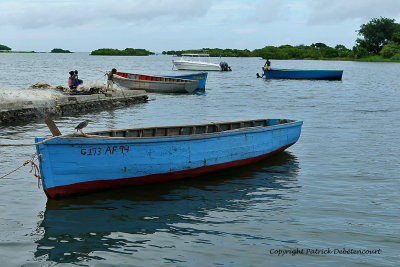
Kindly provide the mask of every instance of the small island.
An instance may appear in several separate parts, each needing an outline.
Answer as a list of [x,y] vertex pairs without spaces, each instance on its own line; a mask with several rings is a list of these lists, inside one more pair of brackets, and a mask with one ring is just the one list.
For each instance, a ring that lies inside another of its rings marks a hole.
[[0,44],[0,51],[3,52],[3,51],[8,52],[12,50],[10,47],[3,45]]
[[64,50],[60,48],[56,48],[52,49],[50,53],[72,53],[72,52],[68,50]]
[[145,49],[141,49],[127,48],[123,50],[114,49],[106,48],[101,48],[103,49],[99,49],[92,51],[90,55],[117,56],[145,56],[154,55],[154,53],[149,51]]

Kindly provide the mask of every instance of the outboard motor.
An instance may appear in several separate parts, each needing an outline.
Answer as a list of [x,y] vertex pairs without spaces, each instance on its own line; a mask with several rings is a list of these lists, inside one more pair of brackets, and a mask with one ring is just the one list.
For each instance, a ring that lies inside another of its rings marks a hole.
[[221,62],[220,63],[221,71],[231,71],[231,67],[229,67],[227,63],[223,61]]

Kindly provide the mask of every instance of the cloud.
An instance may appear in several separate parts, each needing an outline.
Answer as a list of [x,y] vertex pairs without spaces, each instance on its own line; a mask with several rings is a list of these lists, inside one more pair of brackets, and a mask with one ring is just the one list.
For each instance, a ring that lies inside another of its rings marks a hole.
[[260,2],[256,8],[255,6],[255,10],[253,14],[249,16],[249,20],[251,21],[255,21],[263,23],[268,23],[276,20],[280,18],[281,16],[281,12],[285,9],[286,3],[282,1],[278,0],[265,0],[261,2]]
[[206,15],[210,6],[211,0],[204,0],[200,2],[195,0],[187,0],[183,1],[175,0],[138,0],[134,1],[124,0],[111,0],[107,1],[103,0],[87,0],[83,2],[78,0],[62,1],[27,1],[19,0],[13,1],[7,0],[1,2],[0,17],[0,25],[4,26],[9,25],[19,27],[25,29],[31,29],[49,26],[69,27],[80,26],[93,23],[105,23],[109,22],[132,23],[147,21],[154,21],[160,19],[180,21],[186,21],[195,18],[201,17]]
[[309,24],[326,24],[341,23],[350,20],[359,20],[367,22],[371,19],[383,16],[383,17],[394,18],[400,15],[400,0],[382,0],[378,1],[374,0],[337,0],[333,1],[329,0],[311,0],[310,7],[311,5],[311,14],[308,21]]
[[295,27],[299,23],[304,23],[306,20],[310,12],[308,2],[311,0],[261,0],[254,9],[254,12],[248,16],[248,21],[251,21],[266,24],[275,23],[283,25],[286,24],[291,24]]

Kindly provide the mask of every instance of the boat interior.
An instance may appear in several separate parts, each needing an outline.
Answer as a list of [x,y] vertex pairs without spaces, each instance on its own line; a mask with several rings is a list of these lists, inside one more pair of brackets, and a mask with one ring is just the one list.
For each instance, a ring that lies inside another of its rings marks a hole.
[[115,74],[121,77],[129,79],[138,80],[156,81],[167,82],[180,82],[184,83],[191,82],[195,82],[192,80],[184,79],[180,78],[168,77],[163,77],[147,75],[139,74],[126,73],[122,72],[116,72]]
[[112,130],[102,131],[87,133],[89,135],[95,135],[109,137],[135,137],[144,138],[165,137],[180,136],[202,134],[221,132],[228,131],[233,131],[243,129],[259,128],[296,122],[294,120],[280,119],[260,119],[256,120],[252,120],[229,122],[225,122],[202,124],[190,125],[170,126],[150,127],[126,129]]

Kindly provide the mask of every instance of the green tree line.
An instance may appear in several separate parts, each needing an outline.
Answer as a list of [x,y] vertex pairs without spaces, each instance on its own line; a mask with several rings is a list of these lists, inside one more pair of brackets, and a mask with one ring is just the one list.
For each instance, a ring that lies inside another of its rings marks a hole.
[[251,51],[248,50],[232,49],[205,48],[197,50],[168,51],[163,51],[163,54],[170,55],[180,55],[188,53],[203,53],[208,54],[213,57],[258,57],[274,59],[315,59],[330,58],[349,57],[353,50],[348,49],[343,45],[338,45],[333,48],[323,43],[317,43],[309,46],[303,45],[296,46],[286,45],[277,47],[273,46],[269,46]]
[[163,51],[162,54],[167,55],[177,55],[179,56],[183,54],[193,53],[208,54],[213,57],[220,57],[218,56],[225,57],[252,57],[253,55],[251,51],[246,49],[242,50],[238,49],[229,49],[209,48],[201,48],[203,49],[191,50],[183,50],[177,51],[173,50],[169,51]]
[[95,50],[91,52],[91,55],[101,55],[120,56],[146,56],[154,54],[154,53],[149,51],[145,49],[139,49],[127,48],[123,50],[113,49],[107,48],[103,48],[101,49]]
[[356,43],[351,50],[341,44],[331,47],[323,43],[317,43],[309,45],[303,45],[294,46],[290,45],[274,46],[266,46],[260,49],[256,49],[252,51],[247,50],[231,49],[205,48],[196,50],[164,51],[162,53],[168,55],[180,55],[186,53],[205,53],[217,57],[261,57],[265,59],[346,59],[350,60],[357,59],[365,59],[372,58],[372,60],[379,60],[379,58],[398,61],[400,60],[400,24],[396,23],[394,19],[380,17],[373,19],[369,22],[360,26],[360,30],[357,31],[360,38],[356,38]]

